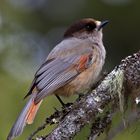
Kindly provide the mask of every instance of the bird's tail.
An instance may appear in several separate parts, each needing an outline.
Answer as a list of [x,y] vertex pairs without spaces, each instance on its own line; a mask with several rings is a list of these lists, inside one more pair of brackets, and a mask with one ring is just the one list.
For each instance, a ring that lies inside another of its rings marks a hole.
[[27,124],[31,124],[33,121],[37,112],[42,101],[41,101],[37,104],[34,103],[35,94],[32,94],[32,95],[27,103],[20,114],[13,126],[7,138],[7,140],[11,140],[15,137],[20,135],[23,131],[23,130],[26,125]]

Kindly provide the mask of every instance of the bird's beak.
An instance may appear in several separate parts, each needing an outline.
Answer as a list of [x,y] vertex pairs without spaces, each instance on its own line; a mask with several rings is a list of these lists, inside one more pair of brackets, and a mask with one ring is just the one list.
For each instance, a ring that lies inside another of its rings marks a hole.
[[107,25],[109,21],[107,20],[103,21],[99,24],[101,25],[98,25],[97,29],[98,31],[104,27],[106,25]]

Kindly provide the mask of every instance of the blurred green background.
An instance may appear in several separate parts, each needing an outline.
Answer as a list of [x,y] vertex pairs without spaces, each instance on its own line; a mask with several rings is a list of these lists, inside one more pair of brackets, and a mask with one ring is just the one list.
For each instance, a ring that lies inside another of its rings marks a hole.
[[[29,88],[35,72],[41,64],[50,50],[60,41],[61,41],[63,33],[68,26],[76,20],[87,17],[92,17],[99,20],[111,20],[104,30],[104,42],[107,52],[107,56],[105,68],[109,72],[115,65],[119,64],[121,59],[130,54],[134,53],[140,49],[140,1],[138,0],[58,0],[0,0],[0,140],[5,140],[8,133],[12,125],[26,102],[23,98]],[[35,120],[34,124],[27,126],[22,136],[16,139],[19,140],[25,140],[29,134],[37,128],[42,121],[54,111],[54,107],[60,108],[60,103],[52,96],[46,99],[42,105]],[[137,127],[134,125],[129,129],[117,136],[114,140],[140,140],[140,126],[136,132],[132,134],[132,131]],[[74,140],[85,140],[89,131],[88,125]],[[41,134],[45,132],[49,132],[53,127],[47,127]],[[72,97],[69,99],[65,99],[66,102],[73,101],[76,97]],[[115,118],[113,122],[117,122]]]

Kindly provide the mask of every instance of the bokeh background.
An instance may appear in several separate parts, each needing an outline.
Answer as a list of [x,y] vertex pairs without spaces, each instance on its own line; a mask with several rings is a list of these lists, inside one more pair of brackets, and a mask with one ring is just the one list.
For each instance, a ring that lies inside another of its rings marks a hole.
[[[12,125],[25,103],[26,102],[23,98],[29,88],[35,72],[39,67],[49,52],[57,43],[61,41],[64,32],[67,27],[76,20],[87,17],[92,17],[99,20],[103,20],[107,19],[111,21],[104,30],[104,42],[107,52],[107,57],[104,69],[110,71],[115,65],[119,64],[121,59],[130,54],[134,53],[140,49],[140,1],[138,0],[58,0],[0,0],[0,140],[5,140],[8,133]],[[40,109],[33,125],[27,126],[22,136],[16,139],[19,140],[25,140],[29,135],[34,130],[43,122],[45,118],[54,112],[54,107],[59,109],[61,104],[52,96],[46,99]],[[135,124],[128,129],[117,136],[114,140],[140,140],[140,128],[137,127],[136,133],[132,133],[136,126]],[[86,140],[89,130],[89,126],[86,126],[78,135],[74,140]],[[45,130],[39,134],[43,134],[45,131],[50,132],[52,126],[45,128]],[[72,101],[77,97],[71,97],[69,100],[65,98],[65,102]],[[118,118],[114,119],[115,124],[118,120]]]

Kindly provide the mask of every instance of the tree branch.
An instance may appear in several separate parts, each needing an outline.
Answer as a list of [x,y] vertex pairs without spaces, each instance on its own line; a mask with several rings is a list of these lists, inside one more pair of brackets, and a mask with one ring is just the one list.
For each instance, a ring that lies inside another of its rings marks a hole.
[[[114,105],[119,105],[120,107],[121,112],[124,112],[124,102],[128,100],[128,97],[132,96],[135,101],[136,97],[140,96],[140,51],[124,59],[119,66],[115,67],[115,68],[111,73],[107,75],[103,81],[93,90],[88,94],[87,94],[80,100],[76,101],[73,105],[63,109],[62,111],[57,111],[59,112],[57,116],[54,116],[50,119],[56,122],[53,120],[58,120],[58,125],[49,135],[40,137],[41,138],[36,138],[36,140],[68,140],[74,138],[75,135],[87,124],[93,122],[94,126],[96,126],[96,123],[99,119],[102,120],[97,123],[99,124],[103,124],[105,125],[101,125],[101,129],[98,129],[95,127],[91,129],[93,130],[96,128],[96,131],[93,131],[95,133],[92,133],[93,137],[93,138],[98,136],[107,126],[110,122],[110,120],[108,116],[110,111],[110,110],[115,111],[112,107],[114,107]],[[32,137],[28,138],[31,139]],[[104,119],[104,124],[103,122]]]

